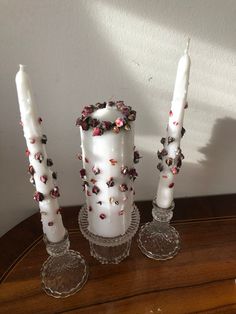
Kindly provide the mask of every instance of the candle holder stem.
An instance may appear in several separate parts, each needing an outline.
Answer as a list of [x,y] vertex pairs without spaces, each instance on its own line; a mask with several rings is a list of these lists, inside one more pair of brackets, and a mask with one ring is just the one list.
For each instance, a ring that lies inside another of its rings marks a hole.
[[170,226],[170,220],[172,219],[174,206],[174,201],[171,207],[166,209],[158,207],[155,198],[153,201],[153,207],[152,211],[153,221],[147,223],[141,227],[138,238],[138,243],[139,247],[143,254],[150,258],[157,260],[165,260],[173,258],[178,252],[180,248],[180,239],[179,234],[176,229],[172,226]]
[[48,259],[43,263],[41,270],[42,288],[47,294],[56,298],[64,298],[74,294],[82,288],[86,282],[88,277],[88,267],[85,261],[79,252],[73,250],[69,250],[70,245],[69,238],[67,230],[62,241],[57,243],[49,242],[45,234],[43,239],[46,245],[46,249],[49,255]]
[[129,256],[132,239],[137,231],[139,226],[140,217],[138,208],[134,204],[131,217],[131,223],[128,229],[125,234],[118,236],[109,238],[96,235],[92,233],[88,230],[88,212],[87,207],[85,204],[81,209],[79,213],[79,217],[78,221],[79,223],[80,229],[84,237],[89,241],[90,249],[90,254],[102,264],[117,264]]

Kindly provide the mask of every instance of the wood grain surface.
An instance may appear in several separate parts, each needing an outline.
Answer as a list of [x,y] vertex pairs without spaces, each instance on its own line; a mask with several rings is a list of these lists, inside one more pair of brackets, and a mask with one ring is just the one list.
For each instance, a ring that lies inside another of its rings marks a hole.
[[[41,289],[40,276],[40,269],[47,256],[44,244],[41,237],[41,227],[36,214],[16,227],[0,239],[1,255],[1,266],[2,276],[0,288],[0,313],[106,313],[135,313],[139,314],[167,313],[171,314],[180,313],[236,313],[236,234],[235,195],[228,195],[199,198],[181,199],[176,201],[175,218],[175,226],[179,232],[182,240],[181,251],[173,260],[159,262],[149,259],[140,252],[134,239],[129,257],[118,265],[102,265],[90,256],[88,243],[82,236],[77,227],[77,216],[79,207],[64,208],[64,221],[69,231],[72,249],[80,251],[87,261],[90,268],[89,280],[82,290],[67,299],[55,299],[46,295]],[[138,202],[143,222],[151,219],[151,202]]]

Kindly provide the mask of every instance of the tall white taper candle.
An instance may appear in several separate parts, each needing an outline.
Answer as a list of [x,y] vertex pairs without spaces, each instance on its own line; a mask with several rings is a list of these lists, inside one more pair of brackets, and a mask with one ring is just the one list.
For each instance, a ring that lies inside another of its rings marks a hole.
[[41,215],[41,219],[43,227],[43,231],[50,242],[58,242],[63,239],[65,233],[65,229],[62,222],[62,218],[60,213],[60,209],[57,198],[60,196],[58,187],[54,185],[54,179],[56,179],[56,173],[51,171],[50,166],[52,166],[52,160],[48,158],[45,146],[47,139],[45,135],[42,132],[41,124],[42,120],[39,116],[37,111],[37,107],[33,96],[30,79],[26,72],[24,66],[20,64],[20,68],[16,76],[16,84],[22,124],[27,146],[27,149],[26,153],[29,158],[30,165],[29,166],[29,172],[31,175],[31,181],[36,187],[34,198],[39,204]]
[[180,147],[180,141],[185,131],[183,127],[184,111],[187,107],[187,96],[189,80],[190,67],[191,63],[189,53],[189,45],[190,39],[188,39],[186,48],[184,54],[179,61],[172,103],[170,112],[169,113],[169,122],[168,122],[166,138],[162,138],[161,143],[165,146],[162,151],[158,152],[158,156],[160,160],[158,167],[160,171],[160,176],[156,199],[157,205],[162,208],[168,208],[171,206],[173,199],[175,175],[179,172],[183,157]]

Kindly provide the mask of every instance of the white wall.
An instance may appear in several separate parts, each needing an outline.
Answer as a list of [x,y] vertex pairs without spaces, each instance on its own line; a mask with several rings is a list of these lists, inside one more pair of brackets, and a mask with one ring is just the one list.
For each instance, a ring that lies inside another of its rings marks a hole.
[[187,36],[191,37],[191,50],[192,64],[189,97],[189,108],[186,113],[185,124],[187,132],[182,142],[182,147],[186,157],[185,162],[176,184],[176,197],[235,192],[236,158],[235,136],[236,132],[236,64],[235,52],[236,46],[236,2],[228,0],[190,0],[158,0],[140,1],[91,0],[87,1],[63,0],[0,0],[0,137],[1,183],[0,234],[5,232],[37,210],[37,206],[32,199],[33,188],[28,181],[27,168],[28,162],[24,154],[25,143],[19,121],[19,113],[14,79],[19,63],[27,64],[34,88],[40,112],[44,120],[45,132],[49,139],[47,148],[58,172],[62,195],[60,201],[62,205],[80,204],[84,202],[79,175],[79,163],[75,157],[80,145],[79,131],[75,126],[75,121],[84,104],[111,99],[122,99],[137,110],[138,116],[136,126],[136,144],[144,157],[139,167],[140,176],[136,185],[136,200],[152,199],[155,193],[158,179],[156,152],[161,146],[159,140],[164,134],[175,78],[177,62],[184,49]]

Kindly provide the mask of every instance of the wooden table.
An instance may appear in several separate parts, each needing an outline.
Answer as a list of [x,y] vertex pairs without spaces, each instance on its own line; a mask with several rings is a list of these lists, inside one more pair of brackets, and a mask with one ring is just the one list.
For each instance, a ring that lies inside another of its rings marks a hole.
[[[102,265],[90,256],[88,242],[82,237],[77,225],[77,218],[79,207],[64,208],[64,222],[69,231],[72,249],[78,250],[84,255],[90,267],[90,274],[88,282],[80,292],[66,299],[55,299],[46,295],[40,288],[40,268],[47,256],[44,244],[42,240],[39,214],[34,215],[14,228],[0,239],[1,256],[0,261],[0,274],[1,278],[0,293],[0,313],[8,314],[27,313],[119,313],[145,314],[162,313],[236,313],[236,286],[235,282],[236,274],[236,195],[217,196],[182,199],[176,201],[174,224],[180,234],[182,241],[182,249],[174,259],[168,261],[160,262],[146,258],[139,250],[135,238],[129,257],[118,265]],[[151,201],[137,203],[140,209],[142,223],[151,219]]]

